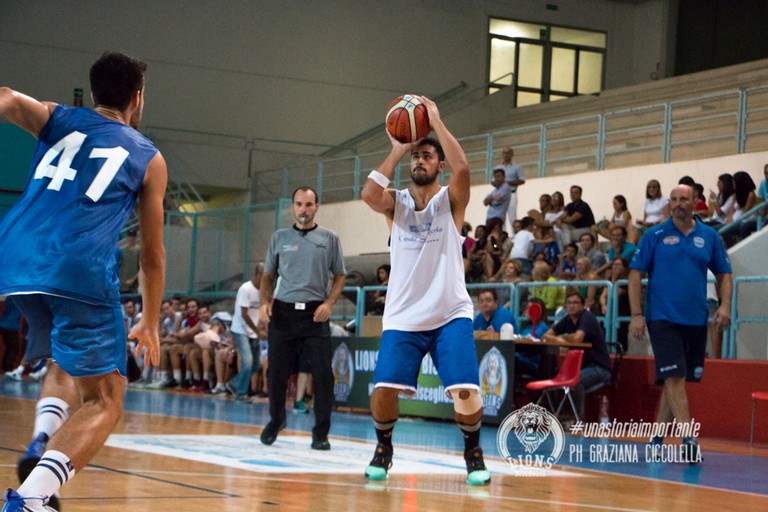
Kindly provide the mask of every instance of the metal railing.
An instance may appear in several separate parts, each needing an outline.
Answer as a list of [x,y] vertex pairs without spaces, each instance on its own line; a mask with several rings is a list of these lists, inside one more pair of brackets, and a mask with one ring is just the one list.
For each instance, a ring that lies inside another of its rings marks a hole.
[[[684,99],[613,110],[589,116],[580,116],[460,138],[470,163],[473,185],[490,181],[493,167],[503,146],[514,145],[519,163],[530,177],[541,177],[626,166],[667,162],[749,152],[768,149],[768,85],[731,90]],[[313,164],[254,172],[254,179],[265,173],[284,184],[299,183],[314,183],[323,202],[359,200],[362,183],[362,173],[380,164],[388,150],[323,160]],[[275,200],[274,191],[263,186],[266,197],[259,196],[260,188],[254,186],[256,202]],[[407,173],[403,176],[399,165],[392,180],[397,187],[409,179]]]

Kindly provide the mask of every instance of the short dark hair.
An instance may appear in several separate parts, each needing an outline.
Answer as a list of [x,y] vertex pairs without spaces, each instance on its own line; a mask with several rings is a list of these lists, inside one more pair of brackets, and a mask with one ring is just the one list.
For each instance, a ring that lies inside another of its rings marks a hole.
[[571,242],[567,244],[564,249],[569,247],[573,248],[576,253],[578,254],[578,250],[579,250],[577,245],[575,242]]
[[683,185],[694,186],[695,182],[695,180],[691,177],[686,175],[686,176],[681,177],[677,184],[679,184]]
[[581,194],[583,191],[582,187],[578,185],[573,185],[569,188],[572,189],[578,189]]
[[478,297],[483,294],[486,293],[490,293],[492,296],[495,302],[498,302],[498,296],[496,291],[492,288],[486,288],[484,289],[483,289],[479,292]]
[[445,161],[445,154],[441,144],[437,139],[430,137],[423,138],[420,143],[413,149],[427,145],[430,145],[434,147],[438,155],[438,159],[440,162]]
[[134,95],[141,90],[144,84],[144,73],[148,65],[141,61],[116,52],[105,52],[92,66],[90,70],[90,85],[96,107],[100,105],[116,108],[122,111],[128,107]]
[[612,229],[611,227],[611,232],[617,229],[620,229],[622,234],[622,236],[626,238],[627,234],[627,230],[625,226],[621,225],[614,225]]
[[578,297],[582,305],[584,305],[585,301],[584,297],[580,295],[578,291],[574,289],[570,289],[566,294],[566,303],[569,298],[574,296]]
[[585,236],[588,236],[592,242],[593,246],[596,242],[595,236],[590,233],[586,232],[587,233],[583,233],[579,236],[579,240]]
[[535,223],[535,221],[532,217],[528,216],[526,216],[521,219],[521,225],[523,229],[527,229],[527,228]]
[[314,195],[315,199],[315,203],[318,204],[319,202],[317,193],[314,188],[307,186],[302,186],[295,189],[292,194],[292,203],[295,199],[295,195],[299,192],[301,191],[306,192],[312,192]]
[[493,175],[500,173],[506,175],[504,168],[498,167],[493,170]]

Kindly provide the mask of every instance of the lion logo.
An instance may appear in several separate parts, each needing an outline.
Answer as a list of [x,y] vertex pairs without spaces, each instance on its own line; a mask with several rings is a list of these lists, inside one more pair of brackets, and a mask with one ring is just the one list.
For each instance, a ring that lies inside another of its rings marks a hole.
[[354,382],[354,370],[352,358],[352,354],[348,346],[342,342],[334,352],[331,364],[334,380],[334,393],[336,401],[347,401]]
[[518,410],[513,416],[512,427],[516,437],[524,448],[526,453],[534,453],[542,443],[550,435],[551,429],[551,419],[544,408],[530,402],[529,404]]
[[560,423],[554,415],[539,405],[530,403],[510,413],[502,422],[497,433],[497,446],[499,453],[512,467],[520,475],[540,476],[545,474],[559,460],[563,453],[565,445],[565,433]]

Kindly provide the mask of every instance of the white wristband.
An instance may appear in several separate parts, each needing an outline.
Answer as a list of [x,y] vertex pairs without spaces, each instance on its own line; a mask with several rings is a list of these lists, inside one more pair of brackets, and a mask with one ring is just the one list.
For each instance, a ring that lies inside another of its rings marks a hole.
[[385,176],[381,173],[374,169],[369,173],[368,178],[372,180],[385,189],[389,186],[390,180]]

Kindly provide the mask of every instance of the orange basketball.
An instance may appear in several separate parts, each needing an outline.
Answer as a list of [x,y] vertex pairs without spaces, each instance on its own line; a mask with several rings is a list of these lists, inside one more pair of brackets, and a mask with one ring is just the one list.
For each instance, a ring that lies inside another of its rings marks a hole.
[[407,94],[399,97],[390,104],[387,110],[386,121],[386,127],[391,136],[402,143],[407,143],[416,141],[428,135],[430,131],[430,127],[428,115],[426,107],[413,95]]

